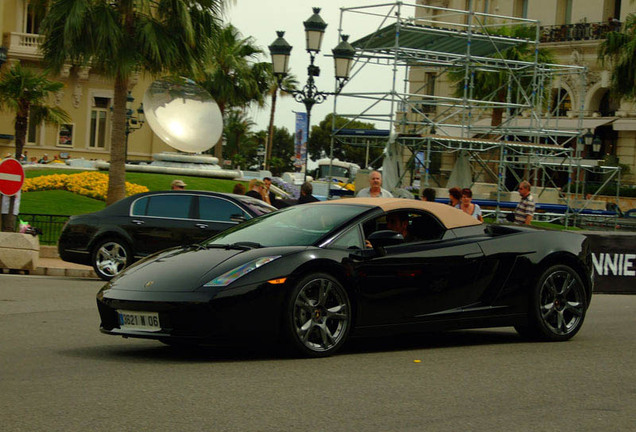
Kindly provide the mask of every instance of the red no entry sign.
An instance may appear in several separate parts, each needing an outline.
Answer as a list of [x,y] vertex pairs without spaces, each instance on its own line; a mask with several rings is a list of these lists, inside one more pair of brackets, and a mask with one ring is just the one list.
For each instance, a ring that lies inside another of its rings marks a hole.
[[10,158],[0,161],[0,193],[9,196],[15,195],[21,188],[24,182],[24,171],[22,165],[15,159]]

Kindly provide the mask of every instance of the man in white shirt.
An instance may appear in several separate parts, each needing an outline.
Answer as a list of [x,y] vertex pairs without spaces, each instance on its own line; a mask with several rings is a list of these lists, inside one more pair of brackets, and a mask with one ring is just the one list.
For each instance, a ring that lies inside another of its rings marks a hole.
[[372,171],[369,176],[369,180],[370,186],[362,189],[357,193],[356,197],[375,197],[390,198],[394,196],[388,191],[382,188],[382,177],[380,172],[376,171]]

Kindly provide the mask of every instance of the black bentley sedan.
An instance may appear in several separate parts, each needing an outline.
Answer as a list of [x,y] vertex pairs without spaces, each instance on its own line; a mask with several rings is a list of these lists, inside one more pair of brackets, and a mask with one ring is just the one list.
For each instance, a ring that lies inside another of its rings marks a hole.
[[586,236],[513,225],[485,225],[458,209],[438,203],[392,198],[351,198],[290,207],[251,220],[223,232],[202,243],[166,250],[139,261],[105,285],[97,296],[102,332],[126,337],[156,339],[169,344],[217,344],[236,343],[287,346],[306,356],[317,357],[334,354],[350,337],[425,330],[512,326],[523,336],[548,341],[566,341],[580,330],[592,297],[593,286],[591,254]]
[[257,216],[275,211],[275,208],[261,201],[246,196],[202,191],[157,191],[138,194],[125,198],[100,211],[94,213],[72,216],[64,227],[58,242],[58,249],[61,259],[65,261],[92,266],[101,279],[110,280],[133,262],[145,256],[167,248],[200,242],[217,233]]

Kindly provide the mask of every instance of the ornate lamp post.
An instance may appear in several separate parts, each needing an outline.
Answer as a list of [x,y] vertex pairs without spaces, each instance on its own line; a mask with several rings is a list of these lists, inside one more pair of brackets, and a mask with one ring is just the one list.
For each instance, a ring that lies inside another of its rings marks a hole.
[[[314,105],[324,102],[328,95],[335,95],[339,93],[348,79],[355,52],[354,48],[347,42],[348,36],[342,35],[342,40],[332,51],[335,64],[335,75],[337,82],[336,92],[323,92],[316,89],[314,77],[320,76],[320,68],[314,64],[316,55],[320,52],[323,36],[327,25],[319,15],[320,8],[313,8],[313,14],[304,24],[306,39],[306,49],[310,56],[310,64],[307,70],[308,77],[305,86],[300,90],[289,89],[282,87],[282,81],[288,72],[289,60],[292,47],[283,37],[284,31],[277,31],[278,38],[269,46],[272,63],[273,72],[277,79],[279,87],[284,91],[293,95],[296,101],[304,104],[307,115],[307,132],[309,135],[310,129],[311,110]],[[307,176],[308,150],[305,142],[305,181]]]
[[145,116],[143,108],[143,103],[140,104],[136,111],[136,115],[134,114],[133,107],[134,98],[129,90],[127,97],[126,108],[125,148],[125,157],[127,160],[128,150],[128,138],[130,133],[135,131],[139,129],[144,126],[145,120]]

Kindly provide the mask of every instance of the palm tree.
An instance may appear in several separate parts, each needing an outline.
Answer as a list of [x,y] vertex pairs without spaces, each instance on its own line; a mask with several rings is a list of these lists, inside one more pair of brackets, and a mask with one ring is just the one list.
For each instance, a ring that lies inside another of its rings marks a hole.
[[228,158],[232,159],[235,155],[243,153],[241,144],[250,136],[251,129],[255,124],[242,110],[235,108],[227,111],[225,118],[224,134],[226,139],[227,147],[226,149]]
[[113,123],[111,139],[109,178],[107,205],[125,197],[125,146],[126,100],[131,78],[134,74],[145,71],[154,74],[193,68],[197,60],[204,55],[205,43],[213,34],[222,5],[224,0],[50,0],[50,6],[42,24],[45,40],[42,47],[45,60],[58,72],[66,62],[78,65],[88,65],[94,70],[114,80]]
[[70,117],[64,110],[58,107],[51,106],[46,103],[50,96],[63,88],[64,84],[60,82],[50,81],[47,77],[47,72],[37,72],[31,69],[22,67],[19,63],[4,72],[0,80],[0,108],[15,112],[15,158],[19,159],[22,154],[26,139],[29,118],[37,124],[43,122],[57,124],[71,122]]
[[[269,63],[257,62],[258,57],[263,51],[254,44],[253,37],[243,38],[238,29],[230,24],[220,30],[215,38],[211,40],[206,57],[202,60],[203,69],[196,78],[197,83],[210,92],[223,114],[231,107],[243,107],[252,102],[262,105],[269,85]],[[221,139],[215,147],[215,156],[221,159],[222,155]]]
[[[268,131],[268,136],[266,148],[265,169],[269,169],[270,164],[269,162],[272,156],[273,141],[274,135],[274,120],[276,107],[277,97],[280,89],[281,93],[281,96],[286,96],[291,94],[281,90],[276,78],[271,73],[271,79],[273,83],[270,88],[269,91],[271,98],[270,117]],[[287,74],[282,81],[282,88],[290,90],[296,89],[298,85],[298,81],[293,74]]]
[[636,14],[628,14],[621,32],[608,32],[604,41],[600,44],[598,55],[601,64],[610,63],[612,67],[612,72],[611,89],[613,93],[630,100],[636,99],[636,68],[633,66],[636,61]]

